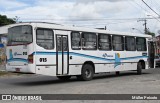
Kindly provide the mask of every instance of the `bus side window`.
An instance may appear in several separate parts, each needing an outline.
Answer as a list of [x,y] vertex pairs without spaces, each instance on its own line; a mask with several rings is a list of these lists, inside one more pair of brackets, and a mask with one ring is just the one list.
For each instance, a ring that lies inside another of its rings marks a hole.
[[43,29],[39,28],[38,30],[37,28],[36,40],[37,38],[36,42],[38,46],[39,44],[39,46],[44,48],[45,49],[53,49],[54,47],[54,41],[53,30],[51,29]]
[[79,32],[71,32],[71,48],[74,50],[80,50],[81,48],[81,37]]
[[147,50],[146,45],[146,39],[141,37],[137,37],[136,39],[136,43],[137,51],[146,51]]
[[112,36],[112,40],[113,48],[114,51],[123,51],[124,49],[124,41],[123,36],[122,36],[114,35],[116,36]]
[[82,33],[82,45],[84,50],[96,50],[97,48],[97,37],[96,33],[90,33],[84,32],[86,33]]
[[126,36],[125,39],[125,47],[127,51],[135,51],[136,49],[136,45],[135,47],[136,42],[135,41],[135,37],[131,37],[127,36],[129,37]]
[[98,46],[99,50],[111,50],[111,36],[106,34],[98,34],[98,44],[99,48]]

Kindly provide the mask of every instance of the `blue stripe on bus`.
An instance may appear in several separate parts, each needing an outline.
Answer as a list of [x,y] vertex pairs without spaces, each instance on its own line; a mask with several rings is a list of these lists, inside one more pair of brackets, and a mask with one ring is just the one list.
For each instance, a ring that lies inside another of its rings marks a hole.
[[[69,52],[69,56],[70,55],[73,55],[82,57],[94,59],[106,61],[113,62],[115,62],[115,59],[111,59],[100,57],[93,56],[84,54],[77,53],[73,52]],[[36,55],[56,55],[56,52],[41,52],[37,51],[39,52],[34,52],[31,54]],[[148,58],[148,56],[136,56],[134,57],[120,58],[120,60],[128,60],[142,58]],[[7,60],[9,62],[17,61],[26,62],[28,63],[28,60],[26,59],[18,58],[15,58]],[[58,52],[58,55],[62,54],[62,52]],[[67,56],[68,52],[64,52],[65,56],[66,54]]]
[[[89,58],[102,60],[109,61],[115,61],[115,59],[111,59],[100,57],[93,56],[84,54],[77,53],[73,52],[69,52],[69,55],[73,55],[78,56]],[[56,52],[35,52],[32,54],[37,55],[56,55]],[[148,58],[148,56],[134,56],[134,57],[120,58],[122,60],[127,60],[141,58]],[[62,54],[62,52],[58,52],[58,55]],[[67,52],[64,52],[65,55],[67,55]]]
[[[70,55],[72,55],[84,57],[95,59],[109,61],[114,61],[114,59],[110,59],[98,57],[84,54],[77,53],[73,52],[69,52],[69,56]],[[34,52],[33,55],[56,55],[56,52]],[[58,55],[62,54],[62,52],[58,52]],[[65,56],[66,54],[67,56],[68,52],[64,52]]]
[[136,57],[132,57],[122,58],[119,59],[123,60],[127,60],[140,58],[148,58],[148,56],[134,56]]
[[19,58],[11,58],[13,59],[8,59],[7,62],[11,62],[16,61],[28,63],[28,60],[27,59]]
[[36,55],[56,55],[56,52],[34,52],[31,54]]

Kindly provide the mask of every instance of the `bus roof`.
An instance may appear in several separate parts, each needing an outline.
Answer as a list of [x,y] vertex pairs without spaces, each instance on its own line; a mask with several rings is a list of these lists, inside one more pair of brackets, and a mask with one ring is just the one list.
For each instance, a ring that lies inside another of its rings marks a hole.
[[1,26],[0,29],[0,34],[8,35],[6,34],[8,34],[8,30],[9,26],[8,25],[6,26]]
[[24,23],[19,23],[10,25],[10,27],[21,25],[31,25],[35,27],[42,28],[47,28],[59,30],[74,31],[87,32],[102,33],[107,34],[120,35],[124,35],[125,37],[125,35],[129,36],[127,35],[141,37],[152,38],[152,36],[150,35],[138,33],[124,32],[112,31],[108,30],[104,30],[89,28],[80,27],[72,26],[68,26],[54,23],[42,22],[22,22]]

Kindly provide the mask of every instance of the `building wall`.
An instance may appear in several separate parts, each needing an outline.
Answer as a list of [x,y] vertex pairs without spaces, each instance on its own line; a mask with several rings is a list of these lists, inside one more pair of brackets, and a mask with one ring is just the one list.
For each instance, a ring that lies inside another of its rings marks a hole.
[[0,27],[0,65],[5,65],[6,61],[6,52],[5,54],[7,42],[7,37],[9,25],[5,26]]

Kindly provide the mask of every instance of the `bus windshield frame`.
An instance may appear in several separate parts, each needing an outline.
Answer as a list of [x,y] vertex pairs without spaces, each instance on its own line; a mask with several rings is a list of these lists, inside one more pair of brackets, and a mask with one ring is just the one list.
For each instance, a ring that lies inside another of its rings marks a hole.
[[7,46],[22,45],[27,45],[33,42],[33,30],[31,25],[21,25],[19,26],[15,26],[11,28],[8,29],[8,41]]

